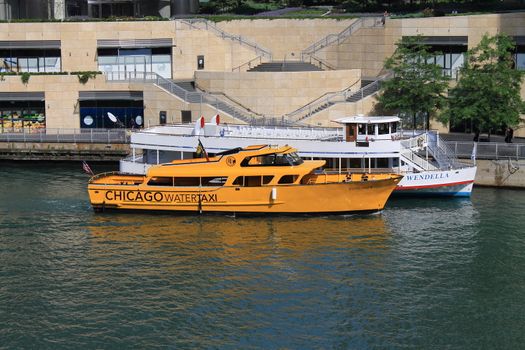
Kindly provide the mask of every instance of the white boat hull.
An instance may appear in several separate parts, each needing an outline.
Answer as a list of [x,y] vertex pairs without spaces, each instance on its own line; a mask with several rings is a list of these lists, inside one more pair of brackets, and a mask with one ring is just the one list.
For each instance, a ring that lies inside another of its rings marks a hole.
[[[304,158],[339,159],[354,158],[376,158],[386,157],[399,158],[401,146],[398,140],[387,140],[371,142],[369,147],[361,147],[345,142],[296,139],[276,139],[260,137],[235,137],[205,136],[201,140],[209,153],[216,153],[237,147],[244,147],[255,144],[287,144],[298,149],[298,154]],[[467,166],[450,170],[437,170],[403,173],[404,177],[394,192],[397,195],[426,196],[458,196],[468,197],[471,193],[476,172],[476,166]],[[132,147],[137,144],[137,148],[154,150],[158,149],[175,152],[194,152],[198,143],[199,136],[191,135],[157,134],[138,133],[132,136]],[[143,169],[140,173],[144,173],[149,165],[141,163],[121,161],[121,172],[135,173]]]
[[459,169],[440,171],[442,170],[406,174],[393,193],[396,195],[425,196],[441,196],[470,197],[472,190],[477,167],[467,167]]

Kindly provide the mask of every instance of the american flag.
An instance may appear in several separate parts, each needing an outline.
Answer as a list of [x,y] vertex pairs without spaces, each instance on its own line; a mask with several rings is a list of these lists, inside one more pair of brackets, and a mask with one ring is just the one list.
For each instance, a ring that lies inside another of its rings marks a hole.
[[92,170],[88,164],[86,163],[88,162],[82,161],[82,167],[85,173],[92,175],[94,175],[93,171]]

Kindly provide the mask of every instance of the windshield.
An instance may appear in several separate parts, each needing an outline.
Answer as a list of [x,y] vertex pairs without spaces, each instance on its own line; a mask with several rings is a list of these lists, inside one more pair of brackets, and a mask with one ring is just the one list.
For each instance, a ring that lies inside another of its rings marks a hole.
[[293,166],[302,164],[303,160],[295,153],[290,153],[286,154],[271,154],[262,156],[254,157],[249,157],[245,158],[241,164],[241,166]]

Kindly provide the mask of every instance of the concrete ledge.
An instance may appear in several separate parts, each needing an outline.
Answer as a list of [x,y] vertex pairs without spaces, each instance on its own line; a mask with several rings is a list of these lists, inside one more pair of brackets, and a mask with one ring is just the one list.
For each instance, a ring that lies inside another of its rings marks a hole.
[[477,165],[478,167],[475,180],[475,185],[480,186],[509,187],[510,188],[525,188],[525,160],[478,160]]
[[129,144],[114,144],[108,145],[102,144],[46,143],[25,143],[15,142],[13,143],[0,143],[0,160],[37,160],[60,161],[79,161],[83,160],[90,161],[108,161],[113,162],[118,161],[129,153]]

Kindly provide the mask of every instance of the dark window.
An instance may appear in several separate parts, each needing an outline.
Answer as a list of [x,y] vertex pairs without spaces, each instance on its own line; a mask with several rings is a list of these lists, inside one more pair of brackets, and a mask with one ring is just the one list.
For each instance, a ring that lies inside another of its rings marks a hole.
[[261,179],[262,181],[262,176],[239,176],[234,180],[233,185],[239,186],[250,187],[260,187],[262,184]]
[[397,130],[397,122],[393,122],[392,124],[391,122],[391,133],[395,133]]
[[358,124],[358,134],[361,135],[365,135],[366,133],[366,124]]
[[303,164],[303,160],[295,153],[288,153],[286,154],[270,154],[261,156],[253,157],[246,157],[241,163],[241,167],[254,166],[291,166]]
[[378,134],[381,135],[388,134],[389,132],[389,128],[388,123],[382,123],[378,124]]
[[200,178],[198,177],[175,177],[174,180],[174,186],[193,187],[198,187],[200,184]]
[[367,127],[368,135],[375,135],[375,124],[368,124]]
[[281,184],[291,184],[295,182],[297,180],[298,176],[299,175],[285,175],[281,177],[278,183]]
[[226,177],[221,177],[218,176],[214,177],[203,177],[201,178],[201,182],[202,186],[223,186],[226,182],[228,178]]
[[153,177],[148,181],[148,185],[155,186],[173,186],[173,178],[171,177]]
[[181,113],[181,122],[184,123],[191,123],[192,121],[192,119],[191,110],[182,110]]
[[274,177],[275,176],[265,175],[267,176],[263,176],[263,184],[265,185],[270,183]]

